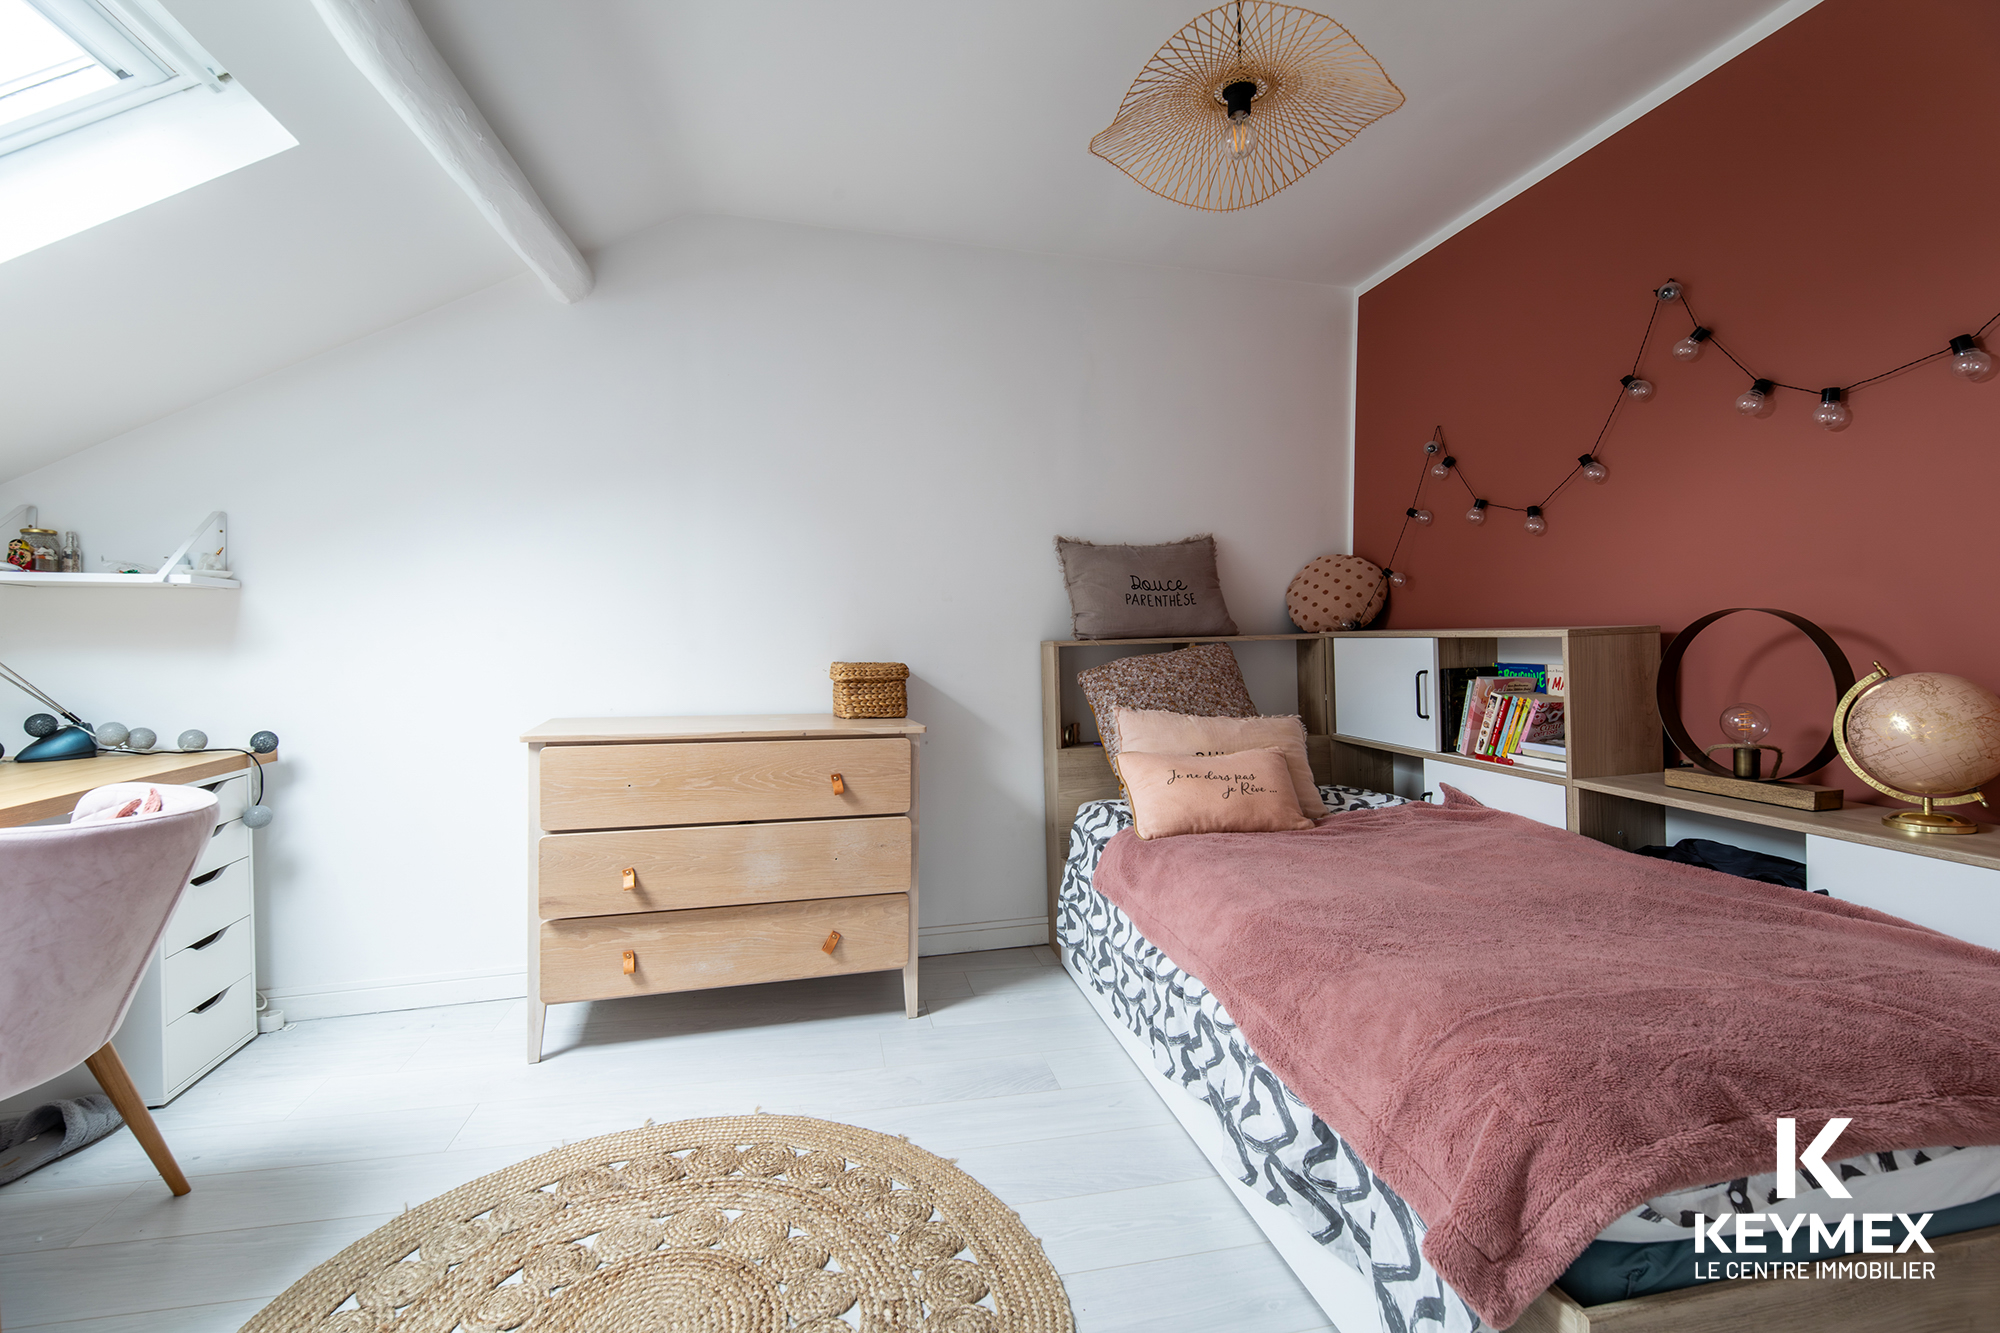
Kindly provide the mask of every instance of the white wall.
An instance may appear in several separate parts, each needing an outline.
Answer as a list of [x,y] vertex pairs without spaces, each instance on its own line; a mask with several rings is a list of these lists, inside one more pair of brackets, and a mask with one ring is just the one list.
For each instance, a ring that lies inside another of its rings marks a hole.
[[[1286,630],[1282,592],[1297,566],[1338,546],[1345,528],[1350,294],[1336,289],[706,218],[667,225],[597,254],[598,291],[577,307],[555,306],[522,277],[307,361],[0,486],[0,509],[32,500],[47,526],[81,531],[88,557],[160,558],[210,508],[227,509],[242,592],[0,589],[0,656],[86,717],[239,743],[263,726],[285,741],[260,852],[260,981],[294,1017],[521,993],[524,729],[550,716],[827,710],[831,659],[893,659],[911,664],[911,715],[932,728],[925,752],[923,922],[926,952],[1020,943],[1042,937],[1037,640],[1068,633],[1053,535],[1144,541],[1215,532],[1227,600],[1245,632]],[[29,699],[0,700],[0,741],[15,749]]]

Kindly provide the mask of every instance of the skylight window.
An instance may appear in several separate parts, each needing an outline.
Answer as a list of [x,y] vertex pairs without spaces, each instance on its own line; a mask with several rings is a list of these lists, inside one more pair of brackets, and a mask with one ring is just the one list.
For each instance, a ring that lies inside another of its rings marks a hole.
[[156,0],[0,0],[0,263],[292,147],[297,143]]

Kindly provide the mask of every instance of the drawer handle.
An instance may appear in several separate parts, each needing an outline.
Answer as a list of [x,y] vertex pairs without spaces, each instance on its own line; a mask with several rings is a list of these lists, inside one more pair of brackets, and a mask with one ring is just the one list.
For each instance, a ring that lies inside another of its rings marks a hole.
[[844,794],[845,790],[844,779],[840,773],[836,772],[831,774],[831,784],[832,794],[839,796]]
[[622,969],[624,974],[629,976],[634,974],[636,969],[636,959],[634,950],[623,950],[622,957]]
[[627,866],[622,872],[622,888],[626,891],[634,891],[638,888],[637,880],[636,867]]
[[194,878],[189,881],[190,886],[201,886],[210,882],[223,873],[228,867],[211,871]]
[[842,937],[840,933],[836,930],[829,933],[821,948],[828,956],[832,956]]
[[225,990],[216,994],[192,1009],[189,1013],[198,1014],[203,1013],[216,1004],[228,993],[228,987]]
[[230,927],[225,927],[187,946],[191,950],[203,950],[220,940],[227,932]]

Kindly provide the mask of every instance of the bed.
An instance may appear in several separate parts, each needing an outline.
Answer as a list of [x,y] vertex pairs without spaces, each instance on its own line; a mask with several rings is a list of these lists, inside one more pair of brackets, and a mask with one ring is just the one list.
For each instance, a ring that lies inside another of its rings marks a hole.
[[[1425,1258],[1423,1219],[1372,1171],[1361,1155],[1273,1074],[1207,987],[1176,965],[1092,884],[1106,846],[1131,819],[1122,800],[1082,802],[1073,823],[1056,903],[1056,943],[1073,980],[1342,1333],[1376,1329],[1478,1333],[1487,1326]],[[2000,1177],[2000,1152],[1934,1150],[1848,1158],[1839,1166],[1861,1209],[1870,1186],[1906,1192],[1924,1172],[1957,1180],[1957,1221],[1979,1228],[1933,1241],[1942,1276],[1915,1295],[1884,1282],[1842,1281],[1731,1283],[1658,1291],[1585,1307],[1558,1288],[1543,1294],[1512,1326],[1527,1330],[1656,1329],[1974,1327],[1974,1312],[1992,1308],[2000,1232],[1963,1194]],[[1684,1210],[1748,1212],[1769,1184],[1751,1177],[1635,1207],[1605,1230],[1598,1272],[1578,1276],[1579,1287],[1658,1288],[1667,1263],[1638,1251],[1687,1250]],[[1351,788],[1321,787],[1330,809],[1341,813],[1392,808],[1400,798]],[[1920,1308],[1934,1323],[1908,1322]]]

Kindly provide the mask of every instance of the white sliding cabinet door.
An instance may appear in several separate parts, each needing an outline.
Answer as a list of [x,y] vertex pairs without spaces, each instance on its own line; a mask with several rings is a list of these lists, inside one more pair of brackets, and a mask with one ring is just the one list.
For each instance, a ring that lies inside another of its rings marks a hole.
[[1380,639],[1335,639],[1335,730],[1340,734],[1428,751],[1440,749],[1437,641],[1430,638],[1388,638]]

